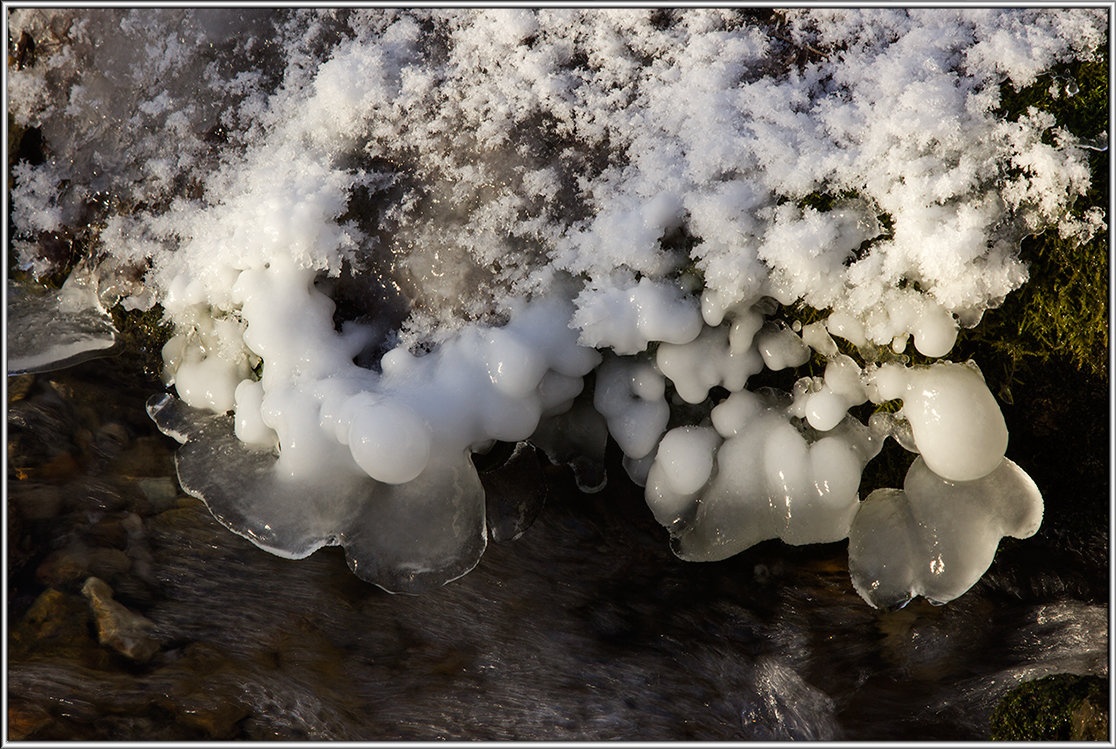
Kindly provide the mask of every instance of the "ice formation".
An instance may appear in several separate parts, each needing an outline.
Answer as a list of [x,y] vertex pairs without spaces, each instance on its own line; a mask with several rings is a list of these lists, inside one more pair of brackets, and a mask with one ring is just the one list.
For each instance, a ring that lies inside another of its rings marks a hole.
[[48,371],[74,365],[91,358],[104,356],[117,347],[117,337],[111,319],[100,307],[90,293],[75,278],[57,292],[9,281],[7,286],[8,312],[6,331],[6,367],[9,375]]
[[[476,564],[493,529],[471,455],[526,441],[573,468],[584,490],[601,488],[607,434],[683,559],[720,560],[767,538],[802,545],[848,538],[855,589],[872,605],[893,607],[920,593],[941,603],[963,593],[986,569],[1001,535],[1033,534],[1042,511],[1038,490],[1009,459],[1004,417],[976,367],[947,361],[959,333],[1027,279],[1016,249],[1023,234],[1048,226],[1082,236],[1104,225],[1100,216],[1074,218],[1067,208],[1090,184],[1083,146],[1036,109],[1010,121],[998,113],[1000,87],[1029,85],[1057,62],[1089,57],[1107,38],[1103,9],[1038,9],[596,10],[12,10],[8,39],[39,39],[34,57],[8,66],[9,114],[16,125],[41,134],[49,159],[12,168],[13,257],[18,268],[37,277],[60,269],[47,241],[74,226],[89,226],[98,304],[145,310],[158,303],[175,332],[163,348],[168,394],[148,406],[160,429],[180,440],[179,478],[224,524],[272,552],[298,558],[325,544],[342,544],[357,574],[390,590],[417,591],[458,577]],[[889,436],[918,454],[903,491],[880,489],[861,501],[861,472]],[[786,393],[748,387],[764,372],[783,373]],[[520,533],[529,511],[500,534]]]

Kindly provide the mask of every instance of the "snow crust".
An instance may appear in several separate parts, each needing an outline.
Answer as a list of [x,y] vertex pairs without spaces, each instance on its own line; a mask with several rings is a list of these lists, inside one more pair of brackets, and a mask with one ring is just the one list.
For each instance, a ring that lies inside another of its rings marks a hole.
[[[1086,57],[1107,37],[1103,9],[1015,9],[581,10],[52,10],[12,9],[8,34],[40,39],[33,64],[9,69],[9,113],[18,127],[39,127],[50,158],[12,168],[13,250],[20,268],[41,276],[55,270],[43,239],[72,225],[96,226],[101,304],[147,309],[158,303],[176,331],[163,350],[167,378],[185,407],[230,416],[228,427],[244,449],[268,456],[251,474],[283,498],[316,483],[362,487],[405,536],[420,515],[390,507],[446,483],[476,528],[476,475],[467,456],[501,442],[534,441],[556,461],[572,463],[584,489],[600,488],[606,431],[684,559],[717,560],[770,537],[798,544],[853,539],[856,589],[873,605],[891,605],[909,594],[955,597],[982,562],[967,559],[945,588],[903,578],[880,593],[864,582],[894,549],[917,568],[922,550],[903,516],[922,517],[991,555],[1001,532],[1027,535],[1037,523],[1005,523],[994,476],[1025,474],[1004,458],[1008,436],[998,406],[977,370],[958,363],[912,366],[908,344],[924,359],[947,358],[960,332],[1027,280],[1016,247],[1025,233],[1049,226],[1082,238],[1104,226],[1100,217],[1073,220],[1067,209],[1091,182],[1083,148],[1038,110],[1011,122],[997,113],[1001,86],[1028,86],[1057,62]],[[345,538],[346,515],[307,516],[294,502],[253,491],[245,510],[213,479],[191,483],[232,528],[290,527],[297,551],[274,538],[260,546],[293,556]],[[905,488],[859,500],[860,473],[888,436],[919,453]],[[441,546],[418,533],[441,556],[432,569],[464,574],[484,548],[473,539]],[[361,563],[357,573],[392,589],[416,560],[392,548],[383,564]],[[212,428],[174,431],[204,467]],[[751,392],[749,380],[767,371],[789,376],[784,394]],[[864,404],[895,401],[902,410],[863,421]],[[944,507],[963,502],[965,522],[946,520]],[[370,529],[347,543],[387,544]],[[793,379],[811,361],[823,374]]]

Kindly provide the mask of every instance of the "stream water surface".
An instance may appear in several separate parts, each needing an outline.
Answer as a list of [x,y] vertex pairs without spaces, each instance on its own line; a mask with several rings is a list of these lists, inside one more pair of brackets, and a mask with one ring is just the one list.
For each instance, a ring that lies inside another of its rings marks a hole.
[[[1104,450],[1072,411],[1049,411],[1040,423],[1026,406],[1005,407],[1019,463],[1025,462],[1046,495],[1046,518],[1040,534],[1026,541],[1005,540],[990,571],[971,592],[941,608],[917,600],[898,612],[874,611],[857,596],[848,578],[845,542],[802,548],[769,541],[721,563],[695,564],[677,560],[637,489],[614,466],[605,492],[580,495],[568,471],[536,460],[514,477],[485,474],[490,491],[545,494],[546,502],[536,522],[517,540],[492,544],[476,569],[463,578],[422,596],[392,595],[356,579],[335,547],[298,562],[276,558],[221,527],[200,501],[182,494],[175,481],[173,440],[160,435],[142,407],[158,384],[135,381],[136,364],[120,357],[8,380],[8,726],[11,739],[304,739],[941,740],[986,739],[991,711],[1008,688],[1056,672],[1108,676],[1108,517]],[[1069,494],[1056,478],[1075,470]],[[1062,462],[1075,453],[1096,458]]]

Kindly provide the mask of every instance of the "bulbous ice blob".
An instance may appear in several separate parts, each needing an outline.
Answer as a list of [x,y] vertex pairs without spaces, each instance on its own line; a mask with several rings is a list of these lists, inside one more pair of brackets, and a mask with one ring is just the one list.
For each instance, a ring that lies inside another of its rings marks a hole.
[[401,484],[411,481],[424,471],[431,456],[431,435],[429,427],[410,409],[400,403],[387,399],[380,399],[373,402],[360,404],[352,419],[347,443],[355,461],[371,477],[387,484]]
[[945,356],[952,348],[957,338],[958,326],[952,315],[940,306],[932,303],[925,305],[921,315],[917,318],[912,328],[915,347],[920,353],[926,356],[935,358]]
[[980,579],[991,563],[1001,536],[1025,538],[1037,532],[1044,512],[1041,494],[1029,475],[1005,457],[994,471],[975,481],[949,481],[933,473],[921,456],[913,463],[906,476],[903,490],[885,489],[875,490],[861,505],[850,530],[849,555],[850,574],[857,592],[872,606],[885,609],[900,608],[918,594],[935,603],[945,603],[961,595]]
[[849,407],[864,402],[867,397],[867,391],[861,380],[861,370],[853,359],[845,355],[838,355],[827,364],[821,388],[803,395],[803,415],[812,427],[821,431],[829,431],[842,421]]
[[487,332],[486,337],[487,349],[484,356],[491,382],[502,392],[514,398],[523,398],[537,387],[547,369],[546,362],[542,356],[514,334],[505,329],[496,328]]
[[713,466],[713,455],[721,440],[713,429],[709,428],[687,426],[676,428],[668,432],[660,442],[656,461],[668,486],[677,494],[690,494],[699,490],[709,479]]
[[981,477],[996,469],[1005,453],[1008,441],[1006,425],[998,405],[978,372],[964,364],[940,363],[924,368],[905,369],[893,364],[882,367],[872,376],[879,396],[884,399],[901,398],[903,402],[902,414],[910,424],[914,441],[929,468],[944,478],[956,481],[970,481]]
[[598,348],[611,348],[616,354],[629,355],[644,351],[650,341],[666,341],[674,343],[686,343],[696,337],[703,327],[698,300],[684,294],[676,285],[644,278],[631,288],[590,288],[583,291],[576,300],[577,309],[570,324],[581,331],[579,342],[584,346]]
[[[677,555],[692,562],[725,559],[765,539],[778,538],[793,544],[820,543],[844,539],[858,507],[857,489],[864,465],[878,452],[879,444],[866,427],[850,417],[828,435],[809,444],[778,407],[763,406],[760,397],[746,391],[735,394],[712,411],[715,430],[671,431],[678,434],[678,445],[664,438],[648,477],[645,496],[658,521],[671,530]],[[719,435],[732,434],[721,444]],[[697,484],[700,477],[707,477],[703,485]],[[715,452],[715,470],[710,466]]]
[[247,444],[264,447],[274,447],[277,442],[277,434],[263,422],[261,407],[263,396],[263,389],[261,383],[251,380],[243,380],[236,388],[234,393],[235,409],[235,433],[238,439]]
[[754,348],[735,354],[729,343],[729,327],[722,326],[715,328],[705,327],[699,336],[689,343],[679,345],[665,343],[660,345],[656,354],[656,363],[660,371],[672,381],[678,394],[688,403],[701,403],[708,395],[710,388],[720,385],[733,392],[742,390],[750,376],[762,370],[763,366],[762,358]]
[[826,328],[830,334],[844,339],[858,347],[866,345],[867,340],[862,322],[852,315],[842,312],[834,312],[826,319]]
[[774,371],[790,367],[796,367],[806,363],[810,357],[810,349],[803,341],[801,337],[784,325],[768,323],[756,338],[756,344],[766,366]]
[[649,362],[608,357],[598,370],[593,405],[607,420],[609,432],[626,455],[635,459],[643,458],[654,449],[669,419],[669,408],[663,396],[664,392],[662,377]]
[[839,352],[837,345],[827,330],[823,321],[818,321],[803,326],[801,334],[803,342],[825,357],[835,357]]
[[210,355],[195,361],[188,361],[181,364],[175,373],[175,388],[179,396],[189,405],[222,413],[234,408],[236,387],[246,373],[241,366],[218,355]]
[[763,314],[753,308],[745,308],[735,312],[729,331],[729,349],[732,354],[743,355],[755,344],[756,335],[762,329],[764,322]]
[[765,410],[765,406],[760,396],[750,391],[744,390],[733,394],[712,409],[710,416],[714,427],[723,438],[728,439],[740,433],[751,420],[763,414]]
[[848,404],[846,400],[827,388],[809,395],[805,405],[805,415],[810,426],[820,431],[828,431],[840,423],[847,413]]
[[343,545],[349,565],[358,576],[391,592],[421,592],[465,575],[479,560],[487,544],[484,491],[472,463],[464,452],[455,459],[442,455],[409,484],[386,485],[360,472],[343,450],[326,456],[315,473],[291,479],[278,469],[278,460],[272,451],[249,447],[234,437],[232,417],[190,407],[168,394],[151,397],[146,410],[162,432],[183,443],[175,458],[182,490],[203,500],[219,522],[268,552],[287,558],[303,558],[325,545]]

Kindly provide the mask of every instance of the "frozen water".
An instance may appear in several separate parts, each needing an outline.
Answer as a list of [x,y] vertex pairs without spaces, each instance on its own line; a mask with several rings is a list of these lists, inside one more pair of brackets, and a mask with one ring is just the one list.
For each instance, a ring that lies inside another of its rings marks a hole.
[[660,523],[671,529],[679,557],[700,562],[724,559],[768,538],[779,538],[791,544],[820,543],[844,539],[860,505],[857,490],[863,466],[878,452],[879,444],[862,424],[849,417],[839,429],[809,443],[790,422],[783,409],[762,402],[760,396],[741,390],[713,410],[714,429],[678,428],[667,434],[648,475],[647,500]]
[[244,445],[234,437],[230,417],[192,408],[170,395],[153,396],[147,409],[161,430],[184,444],[175,456],[179,480],[185,492],[204,500],[218,521],[267,551],[289,558],[303,558],[325,545],[341,545],[355,574],[391,592],[418,592],[460,577],[477,565],[486,545],[484,493],[475,469],[463,452],[456,464],[443,461],[427,467],[418,478],[401,486],[385,485],[342,463],[327,466],[311,480],[287,477],[277,471],[274,451]]
[[991,565],[1000,537],[1028,538],[1038,530],[1043,514],[1042,498],[1034,482],[1016,464],[1004,458],[997,469],[975,481],[949,481],[933,473],[921,457],[911,465],[902,489],[878,489],[868,496],[854,520],[849,537],[850,570],[857,593],[875,607],[889,609],[901,607],[919,594],[936,603],[945,603],[965,593]]
[[54,292],[22,285],[9,280],[7,287],[8,313],[6,331],[6,367],[9,375],[46,371],[68,367],[89,359],[109,355],[116,348],[117,338],[111,318],[98,305],[95,297],[70,289]]
[[963,364],[939,363],[929,367],[906,369],[894,364],[884,365],[871,375],[880,400],[903,399],[902,415],[910,425],[914,443],[929,468],[944,478],[957,481],[969,481],[987,475],[999,465],[1008,444],[1008,432],[1000,409],[978,370]]
[[[1105,227],[1100,212],[1074,219],[1068,209],[1091,185],[1085,145],[1054,130],[1053,117],[1035,109],[1010,122],[998,112],[1000,85],[1025,86],[1056,64],[1091,56],[1106,36],[1102,9],[800,9],[755,16],[717,9],[583,11],[575,9],[63,10],[29,8],[8,15],[10,32],[44,39],[36,59],[9,70],[10,114],[15,127],[41,132],[44,159],[12,167],[13,265],[33,276],[48,276],[66,265],[46,250],[53,236],[84,226],[100,274],[99,303],[163,311],[176,332],[164,347],[165,379],[186,406],[214,413],[203,440],[186,441],[181,477],[231,524],[281,553],[302,554],[324,543],[344,540],[358,572],[404,588],[464,573],[483,548],[484,511],[469,454],[532,440],[554,460],[572,465],[583,488],[600,488],[608,435],[685,558],[719,559],[767,537],[802,543],[842,539],[858,511],[860,473],[886,434],[913,448],[941,481],[974,482],[1000,469],[1008,443],[1003,417],[979,374],[961,364],[904,365],[908,342],[921,357],[946,358],[959,334],[1028,278],[1017,248],[1022,235],[1050,228],[1084,239]],[[786,377],[794,397],[761,400],[747,389],[759,374]],[[901,414],[863,425],[863,402],[902,399]],[[295,505],[291,486],[316,497],[333,486],[337,505]],[[206,466],[219,460],[248,461],[250,472]]]

